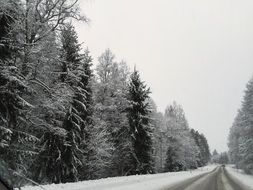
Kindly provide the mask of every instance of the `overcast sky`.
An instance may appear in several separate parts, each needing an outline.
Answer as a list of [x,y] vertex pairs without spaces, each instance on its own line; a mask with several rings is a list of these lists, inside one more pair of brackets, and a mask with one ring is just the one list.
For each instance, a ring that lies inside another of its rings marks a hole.
[[160,111],[164,111],[167,105],[175,101],[182,105],[185,111],[190,127],[198,130],[206,136],[213,151],[214,147],[219,151],[227,150],[227,136],[237,111],[240,106],[246,84],[253,74],[253,0],[247,0],[80,0],[83,12],[92,20],[88,25],[83,23],[75,24],[78,32],[80,41],[89,48],[96,64],[97,58],[106,48],[110,48],[116,56],[117,60],[125,59],[131,68],[136,65],[141,74],[142,79],[151,87],[153,97]]

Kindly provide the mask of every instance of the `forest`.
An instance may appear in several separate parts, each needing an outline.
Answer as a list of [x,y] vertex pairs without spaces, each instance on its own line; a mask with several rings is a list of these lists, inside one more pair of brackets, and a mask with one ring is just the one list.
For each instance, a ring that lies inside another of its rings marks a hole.
[[228,139],[229,143],[228,141],[229,153],[230,161],[235,164],[238,169],[242,169],[247,173],[252,175],[253,173],[253,161],[252,163],[253,157],[253,131],[252,126],[253,122],[252,118],[253,110],[252,104],[253,106],[253,78],[251,79],[250,79],[246,86],[246,88],[241,107],[238,111],[238,112],[235,118],[232,126],[230,129],[230,133]]
[[[132,71],[125,61],[118,59],[110,49],[106,49],[97,59],[92,57],[87,47],[78,41],[78,37],[73,24],[73,20],[86,23],[90,20],[81,13],[77,0],[0,0],[0,155],[0,175],[16,187],[28,184],[42,184],[71,182],[108,177],[180,171],[194,169],[207,164],[210,158],[209,145],[204,135],[190,127],[183,109],[181,105],[175,102],[167,106],[163,114],[157,110],[155,102],[151,97],[152,90],[141,78],[141,73],[135,67]],[[231,131],[230,140],[230,153],[240,166],[252,172],[253,166],[247,164],[253,154],[246,154],[253,149],[253,141],[252,136],[247,130],[247,124],[253,121],[242,122],[242,118],[247,118],[252,112],[249,101],[252,101],[253,81],[248,85],[243,108],[238,115]],[[241,143],[246,144],[245,149],[238,151]],[[245,130],[238,130],[241,125],[245,125]],[[245,134],[245,139],[240,138],[241,133]]]

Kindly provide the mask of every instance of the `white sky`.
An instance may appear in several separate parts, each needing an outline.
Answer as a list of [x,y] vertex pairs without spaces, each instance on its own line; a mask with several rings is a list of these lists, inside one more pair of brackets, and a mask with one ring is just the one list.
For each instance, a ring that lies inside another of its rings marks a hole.
[[124,59],[132,69],[135,64],[141,75],[142,79],[151,87],[153,97],[160,111],[164,111],[165,107],[174,100],[183,106],[191,128],[197,129],[207,137],[212,151],[215,147],[219,151],[227,150],[227,138],[229,130],[241,102],[246,83],[251,78],[253,71],[253,0],[247,0],[123,0],[80,0],[83,12],[91,19],[89,25],[82,23],[75,24],[81,42],[90,49],[96,63],[98,57],[106,48],[110,48],[115,54],[118,60]]

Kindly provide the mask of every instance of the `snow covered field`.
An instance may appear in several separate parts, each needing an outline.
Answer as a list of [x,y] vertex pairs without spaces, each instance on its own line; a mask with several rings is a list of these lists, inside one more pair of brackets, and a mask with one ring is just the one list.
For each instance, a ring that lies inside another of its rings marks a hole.
[[234,168],[233,165],[230,165],[226,167],[227,171],[234,177],[236,178],[242,183],[247,186],[251,188],[253,188],[253,176],[251,175],[249,175],[245,174],[242,170]]
[[[195,170],[179,172],[167,173],[148,175],[128,176],[108,178],[98,180],[94,180],[78,182],[74,183],[58,184],[44,185],[43,188],[47,190],[131,190],[135,189],[142,190],[160,190],[166,187],[172,186],[173,184],[196,176],[213,170],[213,169],[218,166],[212,165]],[[41,187],[31,186],[27,186],[22,188],[22,190],[41,190]]]

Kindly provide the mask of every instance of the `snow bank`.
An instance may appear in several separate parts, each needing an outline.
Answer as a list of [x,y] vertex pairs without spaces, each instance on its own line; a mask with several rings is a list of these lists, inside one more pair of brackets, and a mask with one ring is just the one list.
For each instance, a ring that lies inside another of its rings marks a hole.
[[[172,186],[174,184],[179,182],[213,170],[217,166],[213,165],[203,167],[195,170],[189,171],[178,172],[149,175],[145,175],[127,176],[119,177],[107,178],[96,180],[83,181],[74,183],[56,184],[44,185],[43,188],[47,190],[104,190],[131,190],[135,189],[142,190],[142,189],[147,190],[159,190],[168,187]],[[22,188],[22,190],[43,190],[39,187],[35,186],[27,186]]]
[[247,186],[251,188],[253,188],[253,177],[252,175],[248,175],[244,173],[245,172],[239,169],[234,168],[234,166],[233,165],[229,165],[227,166],[226,167],[226,168],[229,173],[230,174],[234,177],[236,178],[242,183]]

